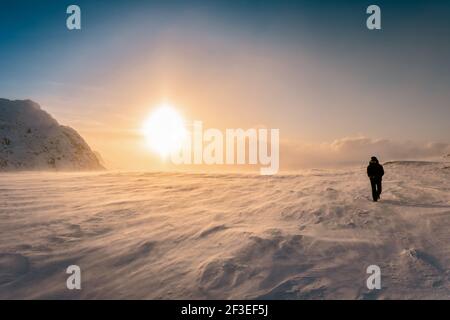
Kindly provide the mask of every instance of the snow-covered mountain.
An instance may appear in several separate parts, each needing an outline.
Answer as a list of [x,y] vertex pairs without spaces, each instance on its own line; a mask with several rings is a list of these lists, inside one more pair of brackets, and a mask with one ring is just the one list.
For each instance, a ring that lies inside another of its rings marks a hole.
[[95,170],[104,169],[96,155],[80,135],[72,128],[61,125],[36,103],[30,100],[14,100],[0,99],[0,171],[33,170]]

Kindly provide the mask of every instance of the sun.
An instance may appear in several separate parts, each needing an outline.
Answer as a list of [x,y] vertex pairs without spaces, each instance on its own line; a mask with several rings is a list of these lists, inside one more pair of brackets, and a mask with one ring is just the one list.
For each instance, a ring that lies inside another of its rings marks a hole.
[[168,104],[163,104],[158,106],[144,123],[142,128],[142,132],[145,137],[149,147],[163,158],[166,158],[168,155],[181,149],[188,136],[183,119],[175,109],[175,108]]

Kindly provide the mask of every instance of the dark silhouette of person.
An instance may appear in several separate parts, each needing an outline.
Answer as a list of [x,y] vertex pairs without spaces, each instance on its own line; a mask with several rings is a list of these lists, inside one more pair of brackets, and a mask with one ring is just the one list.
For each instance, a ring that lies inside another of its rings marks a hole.
[[377,158],[373,156],[371,159],[367,168],[367,174],[370,179],[372,189],[372,193],[373,201],[379,201],[382,190],[382,178],[384,174],[384,169],[382,165],[379,162]]

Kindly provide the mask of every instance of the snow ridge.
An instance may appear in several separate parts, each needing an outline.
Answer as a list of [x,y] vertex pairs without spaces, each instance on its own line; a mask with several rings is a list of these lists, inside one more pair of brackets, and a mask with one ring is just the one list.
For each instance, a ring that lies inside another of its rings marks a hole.
[[56,120],[36,103],[30,100],[14,100],[0,99],[0,171],[45,170],[99,170],[104,169],[96,155],[80,135],[72,128],[60,125]]

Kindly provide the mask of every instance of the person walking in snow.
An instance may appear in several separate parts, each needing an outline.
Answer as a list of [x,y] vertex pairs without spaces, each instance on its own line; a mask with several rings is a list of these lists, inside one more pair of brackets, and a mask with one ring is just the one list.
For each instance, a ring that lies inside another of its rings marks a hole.
[[384,169],[382,165],[379,162],[377,158],[373,156],[371,159],[367,168],[367,174],[370,179],[372,189],[372,193],[373,201],[379,201],[382,190],[382,178],[384,174]]

